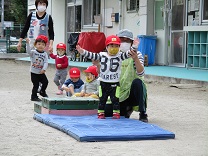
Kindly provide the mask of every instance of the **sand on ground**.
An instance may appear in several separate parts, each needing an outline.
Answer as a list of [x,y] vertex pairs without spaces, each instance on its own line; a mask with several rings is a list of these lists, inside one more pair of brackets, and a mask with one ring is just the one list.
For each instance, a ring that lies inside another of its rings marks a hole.
[[[30,101],[30,99],[32,84],[30,80],[29,63],[18,61],[0,60],[0,108],[0,156],[86,156],[127,156],[185,156],[208,156],[208,92],[206,87],[200,88],[179,89],[175,87],[170,87],[170,85],[157,82],[147,82],[148,92],[148,107],[149,123],[157,125],[167,130],[171,131],[176,134],[176,139],[162,140],[125,141],[93,142],[79,142],[65,133],[51,127],[43,124],[33,119],[34,111],[34,102]],[[47,76],[49,80],[49,85],[47,89],[47,92],[50,97],[56,97],[55,93],[58,89],[53,82],[53,78],[55,73],[55,67],[51,64],[47,71]],[[133,112],[131,118],[138,119],[138,112]]]

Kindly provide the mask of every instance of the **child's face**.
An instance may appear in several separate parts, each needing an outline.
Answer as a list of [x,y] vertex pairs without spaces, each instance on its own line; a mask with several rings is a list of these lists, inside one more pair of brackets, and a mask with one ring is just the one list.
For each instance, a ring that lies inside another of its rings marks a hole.
[[57,50],[57,54],[60,56],[63,56],[65,54],[65,50],[63,49],[58,48]]
[[43,42],[37,42],[35,45],[36,49],[41,52],[44,51],[44,50],[46,46],[47,45]]
[[116,55],[119,51],[119,48],[120,46],[116,44],[109,44],[107,47],[108,54],[112,56]]
[[70,79],[74,82],[76,82],[80,79],[78,78],[72,78]]
[[86,82],[88,82],[88,83],[94,80],[95,78],[95,76],[93,74],[89,73],[85,73],[86,78]]

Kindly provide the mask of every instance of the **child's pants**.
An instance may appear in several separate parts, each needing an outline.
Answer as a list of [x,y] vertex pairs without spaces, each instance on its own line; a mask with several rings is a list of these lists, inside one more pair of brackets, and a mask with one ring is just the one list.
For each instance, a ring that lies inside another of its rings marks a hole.
[[99,96],[100,102],[98,108],[98,113],[104,112],[106,103],[109,95],[111,100],[111,101],[113,105],[113,111],[116,112],[120,113],[119,96],[120,91],[120,87],[119,82],[111,83],[109,83],[103,82],[101,80],[100,85]]
[[67,75],[67,69],[57,69],[56,72],[54,79],[54,83],[58,86],[60,86],[60,89],[61,87],[64,83],[66,79]]
[[45,91],[48,85],[48,80],[45,74],[37,74],[31,73],[31,80],[33,84],[33,86],[31,98],[36,98],[37,96],[37,92],[39,87],[39,83],[43,84],[42,85],[40,92],[42,92],[44,95],[46,91]]

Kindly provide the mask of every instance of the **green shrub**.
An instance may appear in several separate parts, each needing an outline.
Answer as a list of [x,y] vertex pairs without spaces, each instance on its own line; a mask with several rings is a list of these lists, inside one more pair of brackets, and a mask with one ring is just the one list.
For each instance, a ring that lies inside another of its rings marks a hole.
[[9,53],[22,53],[26,53],[26,46],[24,43],[21,48],[20,52],[17,50],[17,46],[16,45],[10,46]]

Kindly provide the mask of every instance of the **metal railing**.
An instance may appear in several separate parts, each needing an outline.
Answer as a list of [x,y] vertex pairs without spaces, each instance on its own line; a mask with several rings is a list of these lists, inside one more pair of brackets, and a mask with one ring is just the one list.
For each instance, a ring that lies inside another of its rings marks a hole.
[[[21,32],[23,28],[23,26],[19,25],[20,26],[6,27],[7,28],[0,27],[0,35],[1,33],[0,40],[0,52],[7,53],[18,53],[17,48],[17,46]],[[20,53],[25,53],[26,51],[25,46],[26,48],[25,41],[23,41],[22,47]]]

